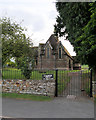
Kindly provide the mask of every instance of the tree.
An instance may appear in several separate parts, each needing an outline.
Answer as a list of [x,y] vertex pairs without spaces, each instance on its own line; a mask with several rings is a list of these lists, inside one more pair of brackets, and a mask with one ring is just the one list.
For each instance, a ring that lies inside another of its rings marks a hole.
[[24,78],[30,79],[31,75],[32,72],[35,66],[34,52],[32,49],[32,47],[28,47],[30,48],[27,48],[26,52],[27,50],[27,54],[25,51],[26,55],[25,53],[22,57],[16,58],[17,67],[20,69],[21,69],[22,74],[26,77]]
[[89,65],[89,67],[94,69],[96,75],[96,72],[96,39],[96,2],[92,3],[61,3],[57,2],[56,5],[57,11],[59,12],[59,16],[57,18],[57,24],[53,27],[55,27],[55,34],[60,36],[64,36],[67,32],[67,37],[68,39],[74,47],[75,52],[76,51],[78,58],[82,61],[80,62],[85,63]]
[[3,57],[2,62],[3,64],[9,59],[13,57],[19,58],[20,57],[24,54],[27,53],[27,48],[29,48],[30,43],[29,38],[27,38],[23,31],[25,30],[20,26],[20,25],[15,22],[11,22],[13,21],[9,18],[5,18],[7,17],[0,19],[0,24],[2,27],[2,31],[1,35],[2,41],[2,59]]
[[[30,78],[31,74],[32,71],[34,66],[33,63],[33,52],[31,46],[32,45],[30,41],[30,38],[25,36],[24,30],[20,25],[15,22],[11,22],[13,21],[9,18],[5,18],[7,17],[0,19],[0,24],[2,27],[2,31],[1,35],[2,41],[2,61],[3,65],[9,60],[12,58],[14,58],[17,65],[17,68],[21,69],[23,75],[28,79]],[[31,68],[29,68],[29,64],[31,64]]]
[[96,3],[94,2],[95,3],[90,3],[91,8],[90,9],[91,13],[92,13],[90,17],[91,18],[88,23],[83,29],[83,34],[82,32],[81,37],[80,35],[76,41],[80,41],[81,39],[81,48],[79,45],[80,53],[78,50],[78,53],[81,58],[81,55],[83,59],[81,60],[85,60],[85,61],[89,66],[95,70],[96,73]]
[[79,46],[81,46],[81,41],[76,41],[77,38],[83,33],[82,28],[87,24],[90,19],[90,14],[89,7],[90,9],[89,3],[81,3],[83,2],[78,3],[78,2],[76,3],[68,2],[69,3],[65,2],[67,3],[61,2],[57,2],[56,5],[57,10],[59,13],[58,17],[57,15],[56,24],[54,25],[55,29],[55,33],[58,37],[58,35],[61,36],[65,36],[67,33],[67,35],[66,39],[68,39],[74,47],[74,49],[76,52],[76,54],[79,50]]
[[31,75],[32,75],[32,71],[34,68],[34,59],[32,57],[22,56],[22,58],[19,58],[19,65],[18,65],[21,70],[22,74],[26,77],[24,78],[30,79]]
[[[54,27],[55,27],[55,34],[58,35],[59,33],[59,36],[63,36],[67,34],[67,37],[66,38],[70,41],[73,46],[76,46],[75,48],[77,48],[77,46],[74,44],[78,44],[80,43],[75,43],[75,41],[82,33],[82,28],[87,24],[90,19],[90,15],[89,8],[90,8],[89,3],[81,3],[83,2],[78,3],[77,1],[77,3],[67,2],[69,3],[65,2],[67,3],[61,2],[57,2],[56,5],[57,11],[59,12],[59,16],[58,14],[56,21],[57,22]],[[78,49],[74,49],[76,50]]]
[[56,21],[57,23],[54,25],[55,29],[55,34],[61,36],[59,37],[67,35],[66,39],[68,39],[74,47],[74,48],[77,53],[78,50],[78,46],[80,46],[80,41],[78,42],[75,41],[82,33],[83,32],[82,29],[88,22],[90,20],[90,16],[89,7],[90,9],[89,3],[82,3],[82,2],[80,3],[76,2],[78,3],[67,2],[69,3],[65,2],[67,3],[61,2],[57,2],[56,5],[57,11],[59,12],[59,16],[58,14]]

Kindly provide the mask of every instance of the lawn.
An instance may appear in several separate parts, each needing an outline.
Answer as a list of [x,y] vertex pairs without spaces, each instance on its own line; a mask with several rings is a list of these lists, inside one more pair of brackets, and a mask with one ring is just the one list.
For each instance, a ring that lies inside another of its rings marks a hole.
[[[23,74],[22,74],[20,69],[8,68],[4,68],[2,71],[2,79],[26,79]],[[29,79],[36,80],[42,80],[42,75],[45,74],[53,74],[55,78],[55,71],[54,70],[48,71],[45,72],[47,73],[42,73],[36,70],[34,70],[33,72],[32,70],[31,78]]]
[[24,75],[21,74],[21,70],[20,69],[10,68],[4,68],[2,71],[2,79],[25,79]]
[[53,98],[48,96],[38,95],[27,94],[23,94],[11,93],[2,93],[2,97],[5,98],[9,98],[22,99],[27,100],[40,101],[49,101],[53,99]]
[[[23,74],[22,74],[20,69],[10,68],[4,68],[2,71],[2,79],[26,79]],[[42,73],[36,70],[34,70],[33,72],[32,70],[31,78],[29,79],[36,80],[42,80],[42,75],[45,74],[53,74],[55,80],[55,76],[56,72],[55,70],[47,70],[46,73]],[[69,72],[78,72],[78,70],[65,71],[63,70],[58,70],[58,74],[60,77],[61,72],[63,74],[67,74]]]
[[87,65],[82,65],[81,68],[83,70],[85,70],[89,68],[89,66]]

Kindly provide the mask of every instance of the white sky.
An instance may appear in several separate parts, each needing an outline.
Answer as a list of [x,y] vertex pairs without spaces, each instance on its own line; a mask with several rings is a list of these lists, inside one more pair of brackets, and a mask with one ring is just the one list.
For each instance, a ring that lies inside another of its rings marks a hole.
[[[34,46],[38,46],[39,43],[45,43],[47,41],[51,34],[53,34],[55,21],[56,21],[56,17],[58,13],[57,13],[54,1],[56,0],[0,0],[0,17],[5,17],[3,16],[9,17],[18,22],[21,26],[26,27],[28,32],[26,34],[31,37],[32,41]],[[68,40],[64,40],[64,38],[60,38],[59,40],[61,40],[63,45],[64,45],[73,57],[75,54],[75,52],[73,52],[73,48],[70,44]],[[23,21],[21,24],[22,19]]]

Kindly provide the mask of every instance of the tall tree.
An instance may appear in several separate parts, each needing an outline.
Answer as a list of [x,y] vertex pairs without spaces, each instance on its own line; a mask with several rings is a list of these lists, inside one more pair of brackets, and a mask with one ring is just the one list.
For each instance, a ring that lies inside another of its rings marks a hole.
[[15,58],[16,64],[17,62],[17,66],[20,70],[21,69],[23,75],[28,79],[30,78],[31,74],[32,71],[34,66],[33,62],[33,58],[34,54],[33,55],[32,47],[30,42],[30,38],[25,36],[24,30],[20,25],[15,22],[11,22],[13,21],[9,18],[5,18],[7,17],[0,19],[0,26],[2,26],[2,31],[1,35],[2,41],[2,61],[3,65],[9,60],[12,58]]
[[7,17],[0,19],[0,24],[2,27],[1,40],[2,38],[2,62],[3,64],[9,59],[13,57],[19,58],[20,57],[24,54],[28,52],[28,50],[30,43],[29,38],[27,38],[23,31],[25,30],[20,26],[20,25],[15,22],[11,22],[13,21],[9,18],[5,18]]
[[82,34],[82,28],[87,24],[90,19],[90,12],[88,11],[90,7],[89,4],[90,3],[82,3],[82,2],[80,3],[76,2],[78,3],[70,2],[66,3],[62,2],[57,2],[56,5],[57,11],[59,12],[59,16],[58,14],[56,21],[57,22],[54,27],[55,27],[55,34],[61,36],[67,35],[67,37],[66,37],[71,43],[74,47],[76,52],[78,51],[77,46],[80,45],[80,40],[78,43],[74,41]]
[[74,50],[76,51],[78,58],[82,61],[80,62],[85,63],[87,64],[92,68],[94,69],[96,75],[96,72],[96,39],[96,2],[92,3],[83,3],[85,2],[77,3],[63,3],[57,2],[56,5],[57,10],[59,13],[59,15],[56,20],[57,22],[55,26],[55,34],[60,36],[64,36],[66,33],[68,39],[74,47]]
[[69,41],[70,41],[72,45],[76,44],[75,42],[76,38],[78,38],[82,32],[82,28],[87,24],[90,19],[90,15],[89,8],[90,8],[89,3],[82,3],[82,2],[80,3],[76,2],[78,3],[67,2],[69,3],[65,2],[67,3],[61,2],[57,2],[56,5],[57,10],[59,13],[58,17],[57,15],[56,23],[54,27],[55,27],[55,34],[58,35],[59,33],[59,36],[63,36],[67,34],[67,37]]
[[89,10],[90,6],[89,7],[89,3],[85,3],[79,2],[81,3],[75,2],[65,2],[67,3],[61,2],[57,2],[56,5],[57,10],[59,13],[58,17],[57,15],[56,24],[54,25],[55,29],[55,34],[58,36],[65,36],[67,35],[66,39],[68,39],[74,47],[74,49],[78,55],[79,47],[80,45],[81,47],[81,41],[76,41],[77,38],[83,33],[82,28],[87,24],[90,19],[90,14],[91,14]]
[[78,41],[76,42],[81,41],[81,46],[79,46],[80,51],[78,51],[78,53],[81,58],[82,55],[82,60],[85,60],[86,63],[90,65],[89,66],[95,70],[96,73],[96,2],[93,3],[90,3],[91,8],[90,9],[91,13],[92,13],[90,17],[91,18],[88,23],[83,29],[83,34],[82,32],[81,37],[80,35],[76,41]]

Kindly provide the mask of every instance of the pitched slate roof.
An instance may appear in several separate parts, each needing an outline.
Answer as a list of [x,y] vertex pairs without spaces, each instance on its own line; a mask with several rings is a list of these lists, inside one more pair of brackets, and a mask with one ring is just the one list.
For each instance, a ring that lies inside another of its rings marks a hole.
[[47,43],[49,41],[51,45],[53,48],[53,50],[56,50],[58,43],[59,40],[52,34],[49,39],[48,38]]
[[[41,51],[44,50],[44,46],[49,42],[51,45],[54,51],[55,49],[55,52],[57,48],[59,43],[60,43],[59,39],[53,34],[49,37],[49,38],[45,44],[41,43],[38,45],[41,46]],[[66,48],[62,45],[64,50],[69,57],[73,59],[72,57]],[[61,43],[61,44],[62,44],[63,43]]]
[[[47,43],[49,41],[54,50],[56,50],[58,45],[60,42],[58,38],[57,38],[53,33],[48,40]],[[66,48],[62,45],[64,49],[64,50],[67,54],[68,56],[72,58],[72,57]],[[62,44],[62,43],[61,42],[61,44]]]

